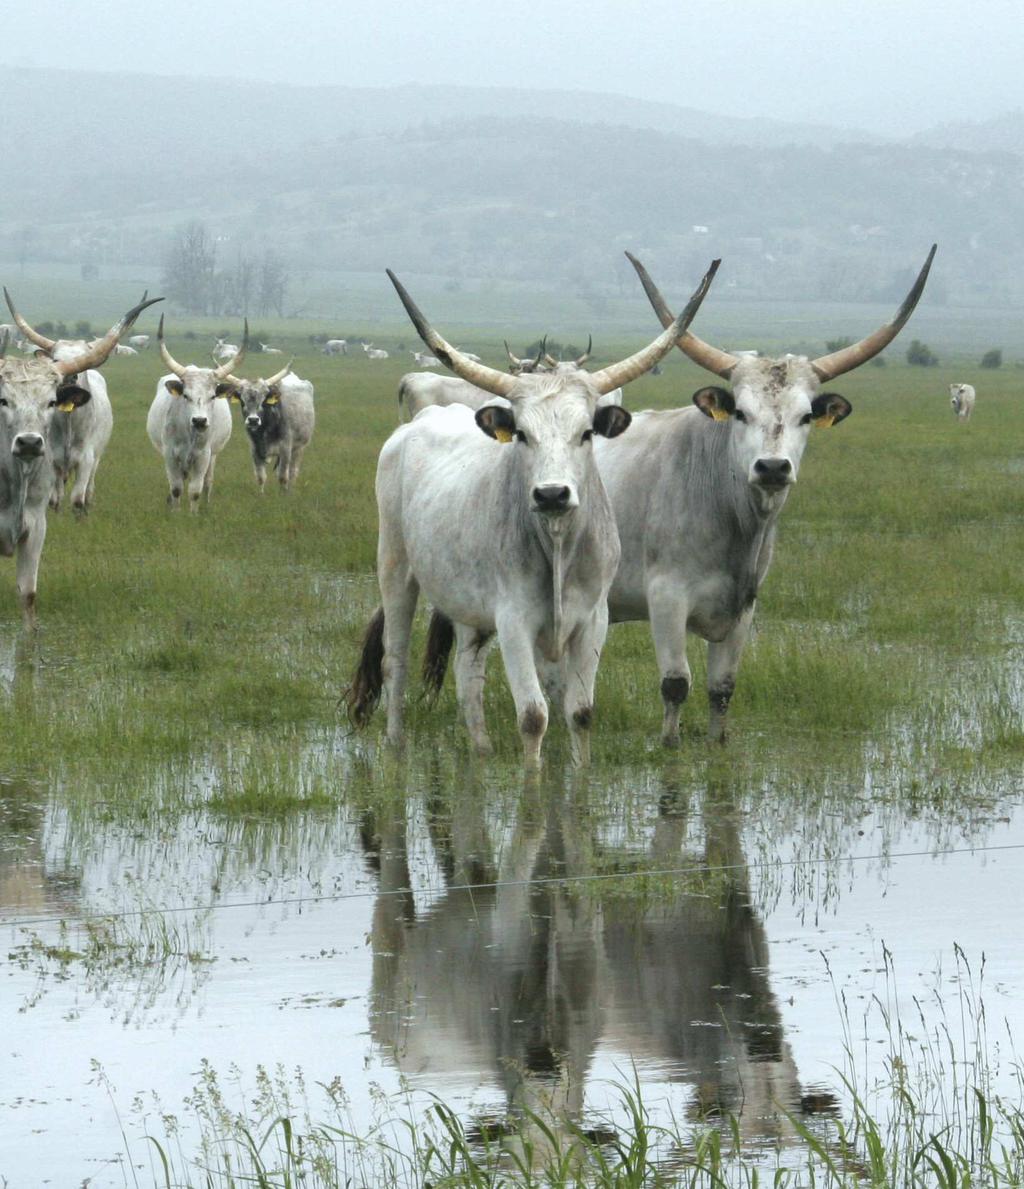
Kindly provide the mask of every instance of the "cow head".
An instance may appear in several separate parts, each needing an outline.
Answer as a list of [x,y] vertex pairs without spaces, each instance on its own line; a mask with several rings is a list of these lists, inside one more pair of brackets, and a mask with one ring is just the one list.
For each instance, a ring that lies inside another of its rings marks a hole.
[[280,398],[281,384],[291,370],[291,360],[288,365],[269,378],[252,380],[236,380],[233,376],[228,379],[234,386],[230,394],[231,400],[240,405],[241,413],[246,430],[252,439],[264,434],[274,437],[281,422]]
[[[693,401],[707,417],[730,424],[729,446],[739,470],[759,497],[768,500],[794,483],[811,425],[827,427],[840,423],[851,411],[850,403],[836,393],[820,392],[820,385],[859,366],[883,350],[893,340],[911,316],[924,288],[937,247],[933,245],[920,273],[893,320],[860,341],[813,360],[794,356],[773,359],[725,352],[686,332],[676,344],[691,360],[730,382],[730,387],[704,387],[694,394]],[[673,315],[642,264],[630,254],[626,253],[638,274],[646,293],[663,325],[669,325]]]
[[19,463],[28,464],[42,459],[47,451],[50,423],[56,413],[68,412],[88,402],[91,396],[89,391],[74,384],[66,384],[58,364],[41,354],[29,359],[7,358],[0,353],[0,433],[3,445]]
[[601,399],[650,369],[664,357],[695,316],[720,262],[715,260],[682,314],[650,345],[629,357],[589,375],[575,362],[555,365],[550,373],[512,376],[469,359],[434,331],[392,271],[387,272],[421,338],[443,364],[470,383],[504,399],[507,404],[486,405],[475,414],[482,432],[516,450],[532,511],[554,522],[577,508],[589,474],[596,474],[591,443],[595,432],[611,438],[626,430],[631,416],[618,405],[600,405]]
[[549,374],[523,375],[506,404],[487,404],[476,412],[476,422],[486,435],[518,451],[523,486],[530,494],[530,510],[546,517],[561,517],[577,508],[593,464],[592,441],[594,434],[612,438],[628,429],[631,414],[617,405],[600,405],[601,395],[590,382],[590,377],[570,364],[562,364]]
[[248,346],[248,325],[245,321],[243,342],[236,355],[224,365],[214,368],[202,368],[194,365],[182,366],[171,355],[164,340],[162,316],[158,330],[158,339],[162,358],[174,375],[164,379],[165,388],[175,399],[183,402],[188,409],[189,426],[194,437],[202,441],[210,426],[211,407],[216,400],[230,398],[240,382],[231,375],[231,370],[242,362]]

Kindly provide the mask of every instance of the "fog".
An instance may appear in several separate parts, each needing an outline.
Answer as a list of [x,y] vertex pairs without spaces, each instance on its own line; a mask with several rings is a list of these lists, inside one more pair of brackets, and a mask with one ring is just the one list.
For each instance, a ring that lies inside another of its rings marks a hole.
[[430,6],[403,0],[292,0],[177,0],[139,7],[134,0],[108,0],[101,6],[73,0],[34,0],[30,19],[10,23],[0,60],[21,65],[158,73],[179,76],[192,88],[198,75],[315,85],[383,86],[407,83],[597,90],[676,104],[729,115],[834,123],[886,135],[905,135],[951,120],[988,118],[1023,105],[1024,22],[1012,0],[978,0],[970,5],[939,0],[827,0],[708,0],[700,5],[657,0],[640,5],[624,0],[480,3],[456,0]]

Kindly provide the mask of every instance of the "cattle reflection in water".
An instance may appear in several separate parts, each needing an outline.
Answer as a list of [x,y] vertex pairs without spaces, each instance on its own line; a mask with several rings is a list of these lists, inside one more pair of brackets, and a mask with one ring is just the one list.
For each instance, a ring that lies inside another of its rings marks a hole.
[[[600,845],[586,831],[572,797],[556,791],[543,806],[524,792],[517,821],[497,856],[483,817],[461,808],[448,822],[433,820],[430,839],[447,884],[436,901],[417,913],[411,891],[406,821],[399,819],[364,831],[364,846],[381,879],[373,923],[373,1036],[389,1050],[403,1074],[429,1079],[433,1090],[451,1074],[475,1082],[498,1078],[513,1117],[525,1108],[568,1119],[580,1118],[587,1075],[598,1046],[617,1055],[625,1078],[630,1064],[658,1068],[658,1078],[693,1086],[690,1113],[703,1122],[735,1113],[746,1139],[760,1140],[792,1133],[783,1111],[800,1108],[799,1081],[768,979],[768,950],[763,924],[752,908],[736,813],[726,801],[708,794],[703,805],[705,826],[695,848],[688,813],[670,789],[664,796],[647,855]],[[696,889],[693,879],[659,880],[646,896],[601,882],[531,883],[524,881],[703,864],[726,868]],[[466,890],[457,885],[493,882],[501,886]]]

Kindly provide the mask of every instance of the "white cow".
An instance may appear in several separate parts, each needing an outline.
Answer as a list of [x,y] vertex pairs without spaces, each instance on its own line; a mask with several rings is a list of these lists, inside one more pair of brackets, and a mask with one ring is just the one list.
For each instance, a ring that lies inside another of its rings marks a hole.
[[259,346],[262,353],[273,354],[281,354],[283,353],[282,349],[276,348],[260,342]]
[[[614,437],[629,427],[630,415],[619,406],[600,406],[601,397],[657,364],[689,324],[709,286],[716,263],[681,316],[646,349],[593,375],[564,365],[548,375],[514,377],[466,359],[430,327],[395,276],[388,272],[422,340],[446,366],[503,400],[473,412],[461,405],[429,410],[391,434],[380,455],[376,487],[380,521],[378,571],[383,605],[371,621],[347,703],[355,723],[366,723],[384,685],[388,694],[388,738],[401,742],[409,638],[419,591],[455,629],[457,694],[473,743],[481,753],[490,749],[483,713],[483,682],[488,642],[497,635],[515,705],[526,765],[537,766],[549,716],[542,683],[561,700],[577,763],[587,762],[596,671],[607,628],[606,595],[618,563],[619,543],[611,510],[594,462],[593,435]],[[435,648],[446,653],[450,635]]]
[[212,352],[215,359],[221,361],[234,358],[238,354],[240,349],[237,345],[229,343],[221,338],[218,338]]
[[243,341],[236,355],[224,365],[211,369],[177,363],[165,346],[162,317],[157,331],[161,356],[172,372],[160,379],[147,419],[147,431],[154,448],[163,456],[169,485],[168,503],[173,508],[178,507],[181,494],[187,488],[191,511],[197,512],[202,492],[210,500],[217,456],[231,437],[232,423],[228,402],[234,386],[228,379],[233,369],[242,362],[248,345],[248,326],[246,321]]
[[53,462],[49,446],[50,428],[53,418],[91,401],[91,393],[70,379],[80,370],[87,371],[102,364],[122,334],[134,321],[143,307],[134,307],[88,352],[71,362],[54,360],[40,351],[31,360],[6,356],[6,336],[0,336],[0,556],[16,556],[16,579],[26,627],[34,627],[38,569],[46,531],[46,512],[54,481]]
[[389,358],[389,354],[386,350],[373,347],[373,345],[368,343],[362,343],[363,349],[368,358],[372,360],[384,360]]
[[148,334],[131,335],[127,341],[128,345],[132,347],[137,351],[142,351],[148,349],[150,338]]
[[414,350],[411,352],[417,365],[424,368],[435,368],[441,366],[440,361],[432,355]]
[[229,375],[228,380],[235,386],[230,398],[240,404],[243,421],[250,444],[255,475],[260,493],[264,491],[267,473],[267,462],[272,460],[276,466],[282,491],[288,490],[298,476],[303,453],[311,439],[315,423],[313,384],[291,373],[291,361],[282,370],[267,379],[241,380]]
[[[796,478],[811,426],[829,427],[842,421],[852,410],[847,399],[821,389],[823,384],[865,363],[892,342],[911,315],[923,291],[935,252],[934,245],[915,283],[893,321],[857,343],[814,360],[790,355],[777,359],[730,355],[686,333],[677,344],[690,359],[730,382],[730,387],[701,387],[692,398],[695,407],[637,414],[630,434],[620,442],[598,443],[597,462],[613,506],[623,547],[621,563],[609,595],[610,621],[649,620],[660,674],[664,714],[662,739],[669,747],[679,744],[679,712],[692,684],[685,646],[688,631],[708,640],[709,738],[724,740],[727,713],[758,593],[771,561],[778,518]],[[670,325],[673,316],[642,266],[630,255],[663,325]]]
[[321,352],[326,355],[347,355],[347,340],[343,339],[330,339],[325,342]]
[[134,356],[138,355],[138,350],[130,346],[126,345],[118,344],[115,349],[114,354],[118,356]]
[[968,421],[973,413],[976,397],[975,389],[972,385],[963,383],[952,383],[950,387],[951,404],[954,411],[960,421]]
[[[76,513],[84,513],[93,502],[98,467],[112,434],[113,414],[105,379],[97,369],[84,369],[75,381],[90,394],[90,400],[51,419],[49,445],[54,474],[54,485],[49,505],[57,511],[61,507],[66,483],[73,480],[72,505]],[[5,296],[13,318],[26,340],[32,343],[36,351],[60,363],[75,362],[93,353],[102,339],[87,340],[50,339],[39,332],[18,313],[5,289]],[[136,309],[140,311],[163,299],[148,300],[146,293]],[[130,350],[116,342],[112,354]]]

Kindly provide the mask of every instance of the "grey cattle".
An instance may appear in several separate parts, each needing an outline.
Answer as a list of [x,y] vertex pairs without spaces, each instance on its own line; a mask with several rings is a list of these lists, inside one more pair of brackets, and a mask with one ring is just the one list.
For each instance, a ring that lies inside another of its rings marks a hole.
[[329,339],[324,345],[321,352],[326,355],[347,355],[347,340],[343,339]]
[[84,355],[71,362],[53,360],[41,352],[30,359],[18,359],[6,356],[6,338],[0,335],[0,556],[16,555],[16,578],[26,626],[34,625],[38,569],[46,531],[46,510],[53,487],[54,473],[49,434],[52,419],[66,410],[88,403],[92,393],[70,380],[78,371],[100,366],[113,349],[121,333],[133,323],[143,307],[135,307]]
[[951,405],[960,422],[970,420],[975,405],[976,395],[974,387],[970,384],[960,383],[951,383],[950,388]]
[[[49,503],[57,511],[61,507],[66,483],[73,482],[71,495],[72,505],[76,512],[84,513],[94,500],[96,473],[112,434],[113,414],[105,379],[97,369],[84,369],[72,380],[90,393],[90,400],[52,417],[49,428],[50,451],[54,473],[54,484]],[[101,340],[51,339],[43,335],[18,313],[5,289],[5,298],[16,324],[26,340],[34,344],[37,352],[61,363],[70,363],[86,357]],[[162,299],[148,300],[145,293],[139,306],[140,311]],[[118,342],[114,344],[113,354],[125,350]]]
[[228,382],[235,386],[230,398],[240,404],[243,422],[250,444],[255,475],[260,493],[265,489],[268,460],[276,465],[281,489],[287,490],[298,476],[303,452],[311,439],[315,422],[313,384],[293,374],[290,363],[268,379],[241,380],[229,375]]
[[227,401],[235,387],[227,378],[244,357],[248,343],[248,326],[246,321],[243,341],[236,356],[216,369],[177,364],[165,345],[162,317],[157,331],[161,356],[172,372],[160,379],[147,419],[147,432],[154,447],[163,457],[169,486],[168,504],[177,508],[182,492],[187,488],[191,511],[197,512],[201,494],[210,500],[217,456],[231,436],[232,420]]
[[[497,636],[512,693],[527,765],[537,765],[549,714],[540,676],[547,666],[547,689],[560,697],[579,764],[588,760],[595,674],[607,627],[606,595],[618,562],[619,542],[611,510],[594,463],[592,438],[623,433],[630,416],[618,406],[598,406],[602,396],[642,374],[664,356],[694,315],[712,279],[713,267],[682,315],[647,348],[592,375],[564,364],[550,374],[514,377],[466,359],[430,327],[394,275],[390,276],[421,338],[447,367],[506,401],[473,411],[460,405],[428,410],[393,433],[380,454],[376,485],[380,522],[378,572],[383,604],[371,622],[357,674],[349,693],[350,712],[357,724],[367,721],[384,684],[388,694],[388,737],[395,744],[402,740],[404,691],[410,631],[420,589],[442,619],[455,625],[457,693],[471,737],[479,752],[490,750],[483,714],[483,681],[488,641]],[[447,656],[451,636],[436,650]]]
[[[727,711],[760,586],[770,566],[778,519],[797,472],[811,426],[828,427],[841,422],[852,409],[843,396],[819,390],[824,383],[866,362],[892,341],[909,318],[922,293],[935,251],[934,246],[914,285],[893,321],[859,342],[813,361],[792,355],[776,359],[731,355],[686,333],[677,344],[692,360],[731,382],[731,388],[705,387],[693,394],[694,407],[637,414],[630,433],[622,441],[598,443],[597,463],[613,506],[623,547],[622,560],[609,595],[610,621],[649,620],[660,674],[664,715],[662,739],[669,746],[678,744],[680,707],[690,691],[691,676],[686,654],[687,631],[708,640],[709,738],[724,740]],[[631,257],[662,323],[671,322],[671,313],[640,263]]]
[[132,347],[137,351],[142,351],[147,349],[150,341],[150,336],[147,334],[139,334],[128,337],[127,344]]

